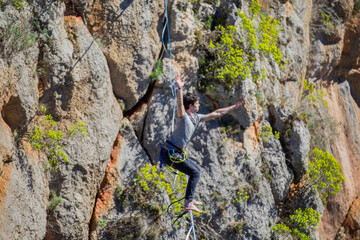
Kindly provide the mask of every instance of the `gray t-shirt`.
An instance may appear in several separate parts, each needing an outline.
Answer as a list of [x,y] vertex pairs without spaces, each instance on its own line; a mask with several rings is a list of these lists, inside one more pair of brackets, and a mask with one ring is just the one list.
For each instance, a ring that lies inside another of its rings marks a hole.
[[206,115],[202,114],[194,114],[191,116],[185,112],[185,115],[181,118],[176,118],[176,121],[175,128],[168,140],[169,141],[171,142],[176,146],[182,149],[184,149],[191,138],[195,130],[198,126],[200,121],[204,119]]

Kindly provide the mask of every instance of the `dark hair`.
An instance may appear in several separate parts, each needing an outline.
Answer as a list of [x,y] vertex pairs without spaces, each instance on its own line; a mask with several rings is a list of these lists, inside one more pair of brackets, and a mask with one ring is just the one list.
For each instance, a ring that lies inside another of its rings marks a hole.
[[186,111],[187,110],[188,110],[191,104],[193,105],[200,99],[199,96],[194,93],[187,93],[187,94],[183,96],[183,103]]

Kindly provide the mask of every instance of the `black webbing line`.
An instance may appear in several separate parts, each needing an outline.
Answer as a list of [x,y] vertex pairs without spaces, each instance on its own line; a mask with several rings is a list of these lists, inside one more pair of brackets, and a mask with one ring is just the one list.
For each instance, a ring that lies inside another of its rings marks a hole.
[[178,219],[179,219],[184,216],[184,215],[188,213],[189,212],[185,211],[179,215],[172,224],[173,227],[174,225]]
[[[173,216],[169,211],[170,207],[174,204],[183,200],[185,197],[182,198],[173,202],[169,205],[167,209],[167,213],[171,216]],[[187,211],[184,211],[184,212],[177,216],[175,220],[172,224],[172,227],[176,222],[177,220],[187,213]]]

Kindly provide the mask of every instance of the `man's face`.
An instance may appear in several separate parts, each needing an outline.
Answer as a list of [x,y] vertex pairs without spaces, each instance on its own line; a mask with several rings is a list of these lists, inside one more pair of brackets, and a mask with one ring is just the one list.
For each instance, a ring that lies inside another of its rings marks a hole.
[[194,105],[190,104],[189,107],[190,111],[193,113],[197,113],[199,110],[200,105],[199,101],[196,101]]

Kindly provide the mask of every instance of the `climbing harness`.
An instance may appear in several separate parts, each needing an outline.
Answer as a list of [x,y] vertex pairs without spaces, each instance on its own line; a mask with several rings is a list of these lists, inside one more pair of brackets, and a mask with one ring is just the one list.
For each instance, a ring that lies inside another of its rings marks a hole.
[[179,163],[183,162],[187,159],[187,155],[185,150],[179,148],[169,141],[166,141],[167,145],[167,146],[162,148],[167,149],[169,158],[173,163]]

